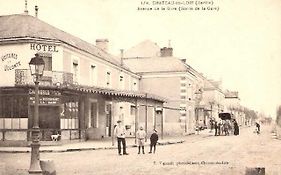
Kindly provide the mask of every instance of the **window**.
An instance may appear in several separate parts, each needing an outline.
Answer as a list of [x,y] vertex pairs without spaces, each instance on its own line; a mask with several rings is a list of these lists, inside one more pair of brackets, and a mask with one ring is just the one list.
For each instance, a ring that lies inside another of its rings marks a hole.
[[131,116],[135,116],[136,112],[136,106],[131,106],[130,110],[130,114]]
[[28,120],[28,107],[27,109],[28,103],[28,97],[26,96],[0,96],[0,129],[26,129],[29,127],[27,126]]
[[111,106],[112,108],[111,104],[106,104],[105,106],[106,120],[106,127],[111,127],[111,121],[112,123],[111,118]]
[[74,100],[73,101],[69,99],[61,106],[61,120],[60,118],[61,125],[61,129],[77,129],[79,128],[78,113],[78,102]]
[[41,56],[43,59],[45,64],[44,71],[52,71],[52,54],[48,53],[38,53],[40,57]]
[[74,62],[73,63],[73,79],[76,84],[78,81],[78,62],[76,61]]
[[90,75],[91,79],[91,84],[93,85],[97,85],[97,70],[95,69],[97,69],[95,65],[91,65]]
[[124,113],[123,106],[120,106],[119,109],[119,120],[124,121]]
[[1,97],[0,98],[0,118],[28,118],[28,112],[27,108],[28,104],[28,98],[25,96],[3,96]]
[[181,80],[186,80],[186,77],[181,77]]
[[138,90],[137,83],[135,80],[133,83],[133,89],[131,90],[137,91]]
[[108,71],[106,74],[106,86],[110,87],[111,85],[111,72]]
[[186,89],[181,89],[181,93],[185,93],[186,91]]
[[119,77],[119,87],[120,89],[124,89],[124,83],[125,85],[124,81],[124,77],[125,76],[121,75]]
[[52,71],[52,58],[50,57],[43,57],[43,59],[45,63],[44,71]]
[[188,94],[187,94],[189,98],[190,101],[193,97],[193,85],[190,83],[189,83],[187,88]]

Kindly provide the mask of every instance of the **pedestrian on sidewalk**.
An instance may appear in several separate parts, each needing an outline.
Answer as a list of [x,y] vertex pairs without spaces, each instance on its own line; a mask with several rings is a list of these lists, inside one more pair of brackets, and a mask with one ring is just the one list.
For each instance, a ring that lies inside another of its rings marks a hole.
[[197,134],[198,135],[199,135],[200,129],[200,125],[197,123],[195,126],[195,130]]
[[234,118],[234,135],[237,135],[235,136],[239,135],[239,127],[237,122]]
[[148,153],[152,153],[152,148],[154,148],[153,151],[154,154],[156,150],[156,145],[158,140],[158,136],[156,128],[155,130],[154,128],[153,133],[150,138],[150,152]]
[[257,121],[256,123],[256,130],[257,134],[260,134],[260,125]]
[[225,136],[229,135],[229,124],[227,120],[226,119],[223,125]]
[[214,124],[215,132],[215,136],[218,136],[219,127],[217,122],[216,120]]
[[210,124],[210,132],[209,130],[210,134],[214,128],[214,120],[212,119],[211,118],[209,122]]
[[222,129],[222,125],[221,120],[218,124],[218,137],[221,133]]
[[138,154],[140,154],[140,151],[142,147],[142,153],[145,154],[144,149],[144,145],[146,136],[146,132],[144,131],[142,125],[137,132],[136,135],[138,143]]
[[123,155],[128,155],[128,153],[126,151],[126,145],[125,134],[126,130],[124,126],[122,126],[122,124],[121,120],[118,120],[117,123],[118,124],[114,129],[114,135],[116,136],[118,145],[118,154],[121,155],[122,155],[121,150],[121,145],[122,143],[123,151]]

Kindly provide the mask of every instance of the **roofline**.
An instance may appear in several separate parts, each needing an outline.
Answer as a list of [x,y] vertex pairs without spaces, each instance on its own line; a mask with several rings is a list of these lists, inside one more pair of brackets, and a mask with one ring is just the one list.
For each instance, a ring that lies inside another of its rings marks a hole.
[[219,88],[215,87],[211,87],[213,88],[203,88],[204,91],[209,91],[216,90],[220,92],[225,96],[224,92]]
[[135,72],[141,75],[148,74],[164,73],[189,73],[195,77],[197,77],[195,75],[187,70],[182,70],[184,71],[155,71],[151,72],[153,71],[147,72]]
[[123,57],[124,60],[135,59],[150,59],[155,57]]
[[[189,65],[181,60],[179,57],[171,56],[168,57],[169,58],[174,58],[179,60],[177,61],[180,61],[187,69],[184,71],[158,71],[150,72],[152,71],[148,72],[135,72],[139,74],[150,73],[160,73],[175,72],[188,72],[195,77],[197,77],[194,73],[189,70],[192,70],[197,73],[199,74],[201,73],[199,73]],[[124,60],[135,59],[151,59],[158,58],[162,59],[163,57],[163,59],[167,58],[167,57],[155,56],[151,57],[129,57],[123,58]]]
[[[62,41],[62,40],[46,38],[38,37],[22,36],[20,37],[14,37],[4,38],[0,38],[0,45],[7,44],[11,44],[26,43],[34,41],[43,41],[48,43],[57,44],[65,44],[79,50],[96,57],[115,66],[117,66],[119,69],[124,70],[130,73],[135,75],[138,78],[140,78],[140,74],[139,76],[136,72],[131,71],[131,70],[126,68],[122,66],[109,61],[100,56],[89,52],[83,49],[79,48],[78,47],[66,42]],[[18,42],[19,41],[21,42]],[[56,43],[53,43],[54,42]]]

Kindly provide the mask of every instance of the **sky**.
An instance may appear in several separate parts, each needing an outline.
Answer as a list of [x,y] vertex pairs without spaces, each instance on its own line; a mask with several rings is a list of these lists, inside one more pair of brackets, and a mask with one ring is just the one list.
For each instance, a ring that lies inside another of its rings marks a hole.
[[[281,0],[226,0],[200,1],[194,0],[185,1],[177,0],[165,2],[184,2],[190,4],[173,5],[169,4],[161,5],[152,5],[161,2],[160,0],[83,0],[76,1],[64,0],[28,0],[29,15],[34,15],[34,7],[37,3],[39,7],[38,18],[68,33],[94,44],[96,39],[105,38],[109,39],[109,51],[113,54],[118,55],[121,49],[127,49],[147,39],[157,43],[161,47],[168,46],[169,39],[174,50],[174,56],[187,59],[187,63],[210,79],[222,80],[223,89],[228,89],[239,92],[242,105],[266,114],[275,118],[277,104],[281,106]],[[24,0],[0,0],[0,15],[6,15],[24,13]],[[216,10],[168,10],[168,7],[174,8],[185,7],[200,7],[209,7],[220,8]],[[167,10],[136,10],[139,8],[148,8],[162,7]],[[205,4],[195,6],[199,2],[213,2],[213,5]],[[150,3],[145,5],[141,3]]]

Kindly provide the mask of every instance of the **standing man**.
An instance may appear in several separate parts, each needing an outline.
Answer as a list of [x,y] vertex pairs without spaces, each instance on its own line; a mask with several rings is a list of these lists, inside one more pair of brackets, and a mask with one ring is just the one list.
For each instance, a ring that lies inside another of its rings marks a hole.
[[153,150],[154,154],[156,150],[156,145],[158,140],[158,136],[156,128],[155,130],[154,128],[153,133],[150,138],[150,152],[148,153],[152,153],[152,148],[154,148],[154,152]]
[[237,135],[235,136],[239,135],[239,127],[237,122],[234,118],[234,135]]
[[215,132],[215,136],[218,136],[218,125],[216,120],[214,124]]
[[221,120],[218,124],[218,135],[217,133],[218,137],[220,134],[221,136],[222,126]]
[[122,120],[118,120],[117,123],[118,124],[115,128],[114,130],[114,134],[117,138],[118,146],[118,154],[121,155],[122,155],[121,150],[121,144],[122,142],[123,150],[123,155],[128,155],[128,153],[126,151],[126,147],[125,132],[126,130],[124,126],[122,126],[121,121]]
[[138,131],[137,130],[136,136],[138,140],[138,154],[140,154],[140,151],[142,147],[142,153],[145,154],[144,149],[144,144],[146,136],[146,132],[144,131],[142,125]]
[[257,134],[260,134],[260,125],[257,121],[256,123],[256,130]]

